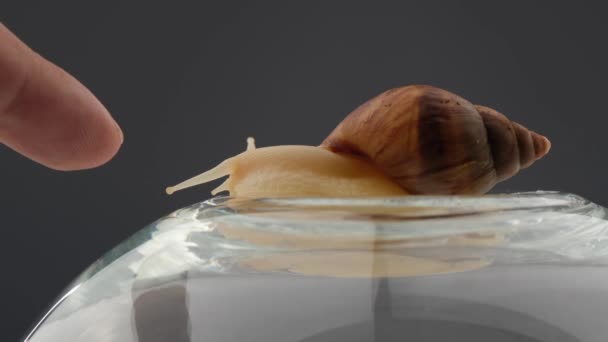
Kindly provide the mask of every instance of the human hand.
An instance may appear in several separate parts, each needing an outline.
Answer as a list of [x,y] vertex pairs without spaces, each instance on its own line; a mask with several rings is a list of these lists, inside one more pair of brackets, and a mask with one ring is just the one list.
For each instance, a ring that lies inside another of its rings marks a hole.
[[120,128],[105,108],[90,91],[62,69],[54,65],[30,49],[5,27],[0,22],[0,142],[33,160],[53,169],[60,170],[75,170],[91,168],[106,163],[115,155],[123,141],[123,136]]

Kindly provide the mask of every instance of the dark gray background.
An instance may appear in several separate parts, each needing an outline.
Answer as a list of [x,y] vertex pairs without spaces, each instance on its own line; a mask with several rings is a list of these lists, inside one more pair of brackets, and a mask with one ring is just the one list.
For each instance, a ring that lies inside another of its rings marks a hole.
[[521,123],[548,136],[554,144],[549,156],[495,190],[508,191],[545,189],[574,192],[604,205],[608,204],[605,147],[607,59],[606,35],[608,24],[600,7],[545,2],[425,1],[356,4],[352,2],[236,2],[167,1],[158,3],[127,1],[28,1],[0,4],[0,20],[37,51],[77,77],[97,95],[123,127],[126,141],[114,161],[96,170],[69,173],[50,171],[0,146],[2,239],[0,251],[2,339],[16,341],[70,280],[103,253],[151,221],[175,209],[206,198],[216,183],[169,196],[164,195],[164,187],[185,179],[244,149],[247,135],[256,136],[258,146],[285,144],[318,144],[345,115],[362,102],[388,88],[417,82],[447,88],[473,102],[493,106]]

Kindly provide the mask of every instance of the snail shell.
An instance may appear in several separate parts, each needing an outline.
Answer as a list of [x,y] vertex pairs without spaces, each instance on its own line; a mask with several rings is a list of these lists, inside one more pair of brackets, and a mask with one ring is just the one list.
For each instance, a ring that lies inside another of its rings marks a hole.
[[211,193],[215,194],[228,190],[232,196],[255,197],[327,196],[341,197],[364,196],[392,196],[410,194],[478,194],[486,192],[497,183],[514,175],[518,170],[529,166],[548,152],[550,144],[546,138],[508,120],[505,116],[490,108],[473,105],[455,94],[430,86],[408,86],[387,91],[363,104],[343,120],[320,146],[279,146],[256,148],[253,139],[249,137],[246,151],[222,162],[214,168],[166,190],[169,193],[229,175],[228,179]]
[[550,144],[548,139],[510,120],[495,110],[482,106],[474,106],[468,101],[447,91],[431,86],[414,85],[389,90],[366,102],[345,118],[325,140],[321,146],[336,153],[357,155],[369,160],[389,176],[410,194],[474,194],[485,193],[497,183],[511,177],[521,169],[529,166],[548,152]]

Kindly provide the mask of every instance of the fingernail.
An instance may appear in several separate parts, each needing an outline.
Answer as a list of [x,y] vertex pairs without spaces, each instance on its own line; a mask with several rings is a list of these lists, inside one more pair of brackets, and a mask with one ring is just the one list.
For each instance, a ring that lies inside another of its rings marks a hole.
[[117,130],[120,137],[120,143],[121,145],[124,141],[124,135],[122,130],[116,121],[114,121],[114,122],[116,129]]

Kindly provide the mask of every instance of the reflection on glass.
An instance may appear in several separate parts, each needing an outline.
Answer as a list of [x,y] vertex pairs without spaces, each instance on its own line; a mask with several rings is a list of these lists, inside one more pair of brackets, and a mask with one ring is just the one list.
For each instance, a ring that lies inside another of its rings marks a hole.
[[25,339],[32,342],[45,341],[234,342],[311,341],[419,341],[606,342],[608,309],[608,223],[605,209],[574,195],[540,192],[477,197],[409,197],[385,199],[275,199],[241,200],[218,198],[185,208],[155,222],[107,254],[80,276]]

